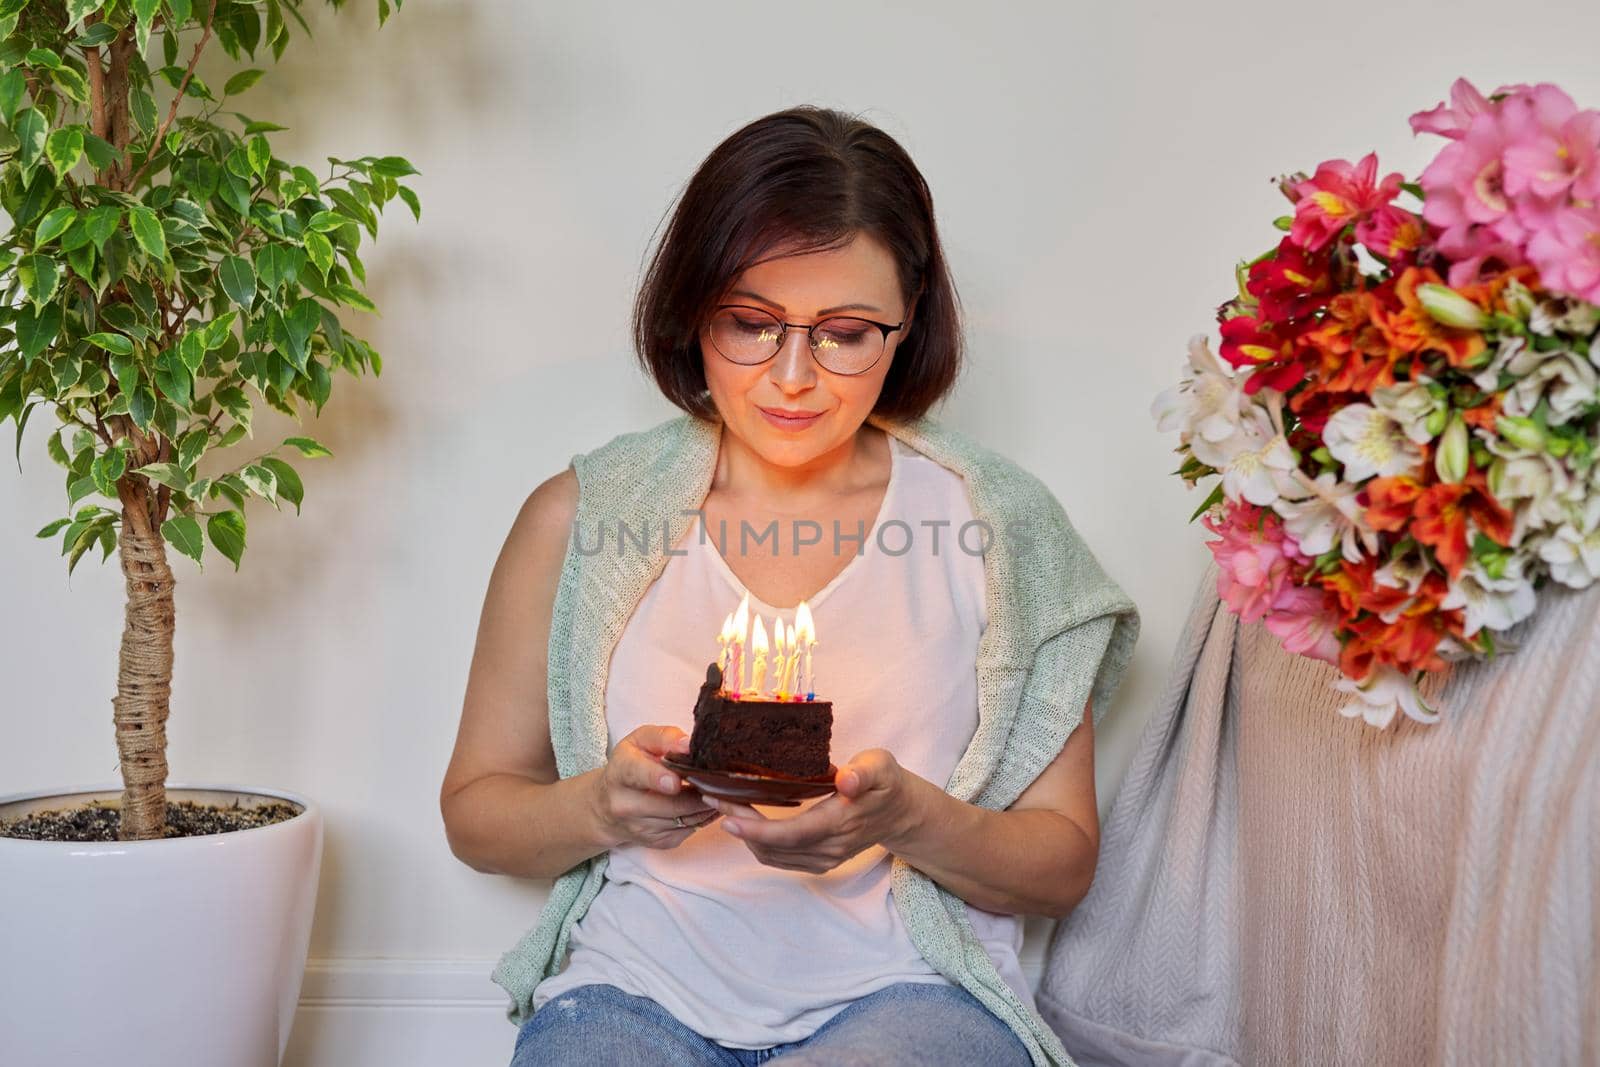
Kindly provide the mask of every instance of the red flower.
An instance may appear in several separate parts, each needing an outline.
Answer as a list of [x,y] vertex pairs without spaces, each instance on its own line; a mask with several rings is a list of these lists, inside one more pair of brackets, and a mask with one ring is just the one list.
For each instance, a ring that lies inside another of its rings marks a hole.
[[1320,164],[1312,177],[1294,184],[1293,191],[1298,196],[1291,239],[1308,250],[1320,250],[1332,241],[1348,224],[1360,222],[1367,216],[1385,206],[1397,196],[1404,180],[1400,173],[1392,173],[1376,183],[1377,161],[1375,153],[1370,153],[1354,165],[1344,160],[1329,160]]
[[1326,254],[1312,255],[1286,237],[1280,243],[1274,254],[1251,267],[1245,289],[1259,301],[1261,311],[1267,320],[1285,321],[1303,318],[1325,305],[1332,295],[1333,287],[1330,257]]
[[1271,388],[1285,393],[1304,378],[1305,369],[1299,360],[1299,349],[1293,327],[1283,328],[1277,323],[1246,314],[1224,320],[1220,325],[1222,341],[1219,351],[1220,356],[1236,367],[1251,368],[1256,372],[1246,382],[1246,391],[1252,394],[1262,388]]

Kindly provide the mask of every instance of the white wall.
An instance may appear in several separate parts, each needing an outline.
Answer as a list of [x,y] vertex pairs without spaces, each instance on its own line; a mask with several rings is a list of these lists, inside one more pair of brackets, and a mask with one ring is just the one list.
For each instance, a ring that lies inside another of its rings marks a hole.
[[[1442,141],[1410,136],[1406,115],[1441,100],[1458,73],[1488,89],[1507,81],[1557,80],[1589,105],[1600,104],[1600,7],[1563,1],[1328,4],[805,3],[411,3],[380,32],[370,3],[336,16],[308,4],[319,38],[295,41],[281,67],[241,102],[247,111],[294,127],[274,140],[281,156],[405,154],[420,168],[421,226],[397,203],[366,256],[381,317],[345,316],[386,358],[381,380],[340,379],[324,418],[309,428],[337,457],[303,464],[308,497],[302,518],[253,505],[244,570],[175,562],[180,610],[170,742],[171,780],[271,784],[316,795],[330,820],[310,973],[290,1063],[500,1062],[513,1037],[487,970],[536,918],[545,885],[479,875],[453,860],[444,842],[435,796],[451,747],[485,583],[510,521],[527,492],[578,452],[673,414],[633,365],[626,334],[630,298],[651,238],[690,172],[720,139],[748,120],[800,101],[863,112],[904,143],[929,179],[970,324],[971,368],[939,415],[1040,474],[1145,615],[1134,670],[1101,733],[1098,782],[1104,811],[1162,682],[1176,631],[1206,553],[1165,439],[1152,430],[1147,407],[1230,289],[1232,264],[1274,242],[1269,220],[1286,208],[1269,178],[1377,148],[1381,163],[1413,174]],[[123,592],[118,568],[86,560],[68,585],[64,563],[33,532],[64,511],[65,495],[36,423],[23,447],[23,472],[0,473],[0,637],[0,793],[112,779],[116,759],[110,720]],[[1033,924],[1029,952],[1036,958],[1047,928]],[[289,427],[265,420],[259,441]]]

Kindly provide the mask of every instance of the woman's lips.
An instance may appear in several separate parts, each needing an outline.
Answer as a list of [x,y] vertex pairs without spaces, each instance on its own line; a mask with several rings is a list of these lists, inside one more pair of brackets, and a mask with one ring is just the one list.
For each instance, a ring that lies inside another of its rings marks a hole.
[[758,409],[770,424],[786,430],[794,430],[803,429],[813,424],[821,418],[824,412],[818,412],[806,417],[792,417],[786,416],[773,409],[767,409],[758,405]]

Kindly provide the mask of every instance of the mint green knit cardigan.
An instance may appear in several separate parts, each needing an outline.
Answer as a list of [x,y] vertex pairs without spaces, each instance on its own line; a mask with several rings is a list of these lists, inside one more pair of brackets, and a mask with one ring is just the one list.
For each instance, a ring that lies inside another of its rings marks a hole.
[[[873,415],[866,420],[965,478],[973,514],[994,531],[984,558],[988,620],[977,647],[978,726],[944,789],[955,798],[997,811],[1008,808],[1060,751],[1091,697],[1097,723],[1108,707],[1135,645],[1140,624],[1134,604],[1105,574],[1046,485],[1018,465],[930,418],[891,420]],[[561,778],[603,766],[609,754],[604,698],[610,656],[631,614],[710,491],[723,423],[684,414],[641,431],[622,434],[571,461],[581,487],[575,523],[590,546],[601,530],[616,531],[622,521],[636,537],[649,533],[646,551],[632,541],[580,554],[570,540],[559,579],[548,649],[548,698],[551,739]],[[970,924],[962,900],[899,857],[892,858],[891,892],[909,935],[933,968],[974,995],[1020,1037],[1037,1066],[1073,1064],[1044,1018],[1004,982]],[[571,931],[601,888],[610,853],[603,851],[557,877],[535,926],[499,960],[491,978],[511,995],[508,1019],[519,1026],[530,1016],[534,986],[564,966]]]

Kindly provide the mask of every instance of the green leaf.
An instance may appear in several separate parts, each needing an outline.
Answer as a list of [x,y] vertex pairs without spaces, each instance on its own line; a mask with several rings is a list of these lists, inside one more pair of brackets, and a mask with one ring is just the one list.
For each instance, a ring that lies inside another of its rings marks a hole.
[[130,106],[135,122],[145,135],[152,135],[157,129],[159,123],[155,101],[151,93],[142,88],[135,88],[130,91]]
[[61,276],[59,265],[48,255],[36,253],[24,256],[18,261],[17,273],[35,308],[42,306],[53,296],[60,284]]
[[262,459],[261,465],[271,470],[276,478],[276,487],[278,495],[294,504],[298,515],[304,495],[303,483],[295,470],[286,461],[270,456]]
[[86,133],[84,140],[84,151],[92,166],[98,171],[102,171],[120,159],[120,154],[110,142],[92,133]]
[[377,307],[366,295],[347,285],[339,284],[330,287],[330,291],[342,302],[366,311],[377,312]]
[[11,124],[24,96],[26,81],[23,70],[19,67],[14,67],[0,77],[0,121]]
[[72,482],[68,487],[69,507],[96,490],[95,479],[91,476],[86,476]]
[[16,336],[18,347],[22,354],[25,367],[53,342],[62,324],[62,311],[58,304],[47,304],[41,310],[25,306],[17,308],[15,318]]
[[[98,11],[104,4],[106,0],[66,0],[67,25],[68,29],[77,24],[88,15]],[[103,26],[105,23],[97,23],[96,26]]]
[[323,456],[331,457],[333,454],[324,446],[312,438],[298,436],[285,438],[284,444],[297,448],[304,456],[312,458]]
[[229,78],[224,86],[224,96],[230,96],[244,92],[255,84],[264,75],[264,71],[259,69],[246,69],[238,72]]
[[168,6],[172,13],[173,19],[172,26],[181,27],[191,16],[191,0],[167,0]]
[[98,332],[88,336],[85,340],[107,351],[126,356],[131,354],[133,350],[132,342],[128,337],[118,334],[103,332]]
[[421,208],[417,194],[407,186],[397,186],[397,192],[401,199],[408,205],[416,220],[420,221]]
[[219,278],[225,292],[232,301],[241,308],[248,311],[254,302],[256,290],[256,276],[248,260],[236,255],[229,255],[222,263],[219,269]]
[[150,463],[138,468],[136,472],[144,475],[154,481],[178,491],[183,491],[187,489],[189,482],[182,469],[176,464],[168,462]]
[[310,258],[323,278],[326,279],[334,261],[334,251],[331,243],[321,232],[307,231],[303,236],[303,244]]
[[48,124],[44,115],[33,107],[28,107],[17,115],[12,125],[13,132],[18,140],[17,158],[25,170],[31,168],[43,154],[46,142]]
[[271,163],[272,158],[270,146],[265,137],[257,135],[250,139],[247,145],[247,156],[251,170],[258,175],[264,177]]
[[71,523],[71,518],[62,518],[53,521],[41,529],[35,536],[42,539],[52,536],[63,528]]
[[335,211],[324,210],[316,213],[305,223],[308,229],[320,232],[328,232],[352,223],[351,219]]
[[176,515],[162,524],[161,531],[165,540],[184,555],[201,564],[203,549],[203,539],[200,525],[193,517],[186,515]]
[[[107,22],[102,21],[91,25],[75,39],[74,44],[80,47],[97,47],[108,43],[116,38],[118,30]],[[86,0],[76,0],[76,2],[82,3]]]
[[59,68],[62,64],[61,56],[52,49],[45,47],[37,47],[29,50],[24,57],[26,62],[31,65],[52,69]]
[[62,234],[78,219],[76,208],[66,205],[52,210],[41,219],[35,232],[35,245],[46,244]]
[[186,471],[194,470],[195,465],[206,450],[209,437],[208,431],[204,429],[197,429],[184,433],[178,440],[179,465]]
[[1194,512],[1188,521],[1193,522],[1212,507],[1223,499],[1224,495],[1222,484],[1219,482],[1212,490],[1200,506]]
[[398,156],[385,156],[375,161],[371,167],[372,173],[389,178],[397,178],[412,174],[420,174],[405,158]]
[[180,409],[186,410],[192,405],[192,381],[189,370],[178,353],[168,348],[157,357],[154,379],[156,385],[168,399]]
[[84,129],[80,126],[66,126],[53,131],[48,135],[45,152],[50,162],[59,175],[65,176],[82,157],[84,145]]
[[207,522],[207,532],[213,545],[227,558],[235,564],[235,570],[239,571],[240,561],[245,548],[246,523],[242,513],[235,510],[229,510],[210,515]]
[[104,205],[92,209],[85,215],[85,225],[98,251],[103,251],[105,242],[117,229],[120,223],[122,211],[117,205]]
[[252,492],[276,504],[277,483],[275,474],[268,468],[259,464],[249,464],[239,472],[239,477]]
[[146,385],[141,383],[129,397],[129,413],[141,431],[148,430],[155,412],[156,400],[154,392]]
[[167,256],[165,235],[158,219],[154,212],[144,207],[129,208],[130,226],[137,241],[147,254],[158,260],[164,261]]
[[66,95],[79,104],[86,103],[89,99],[88,86],[82,74],[72,67],[64,65],[50,71],[50,78]]
[[115,482],[125,473],[126,453],[124,448],[113,448],[95,458],[90,469],[90,475],[95,489],[107,496],[116,500],[117,496]]

